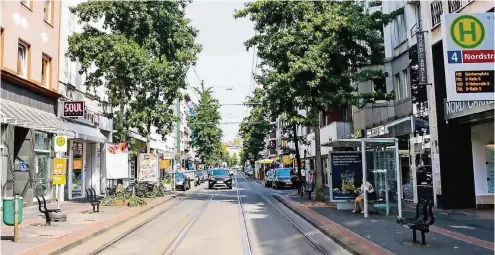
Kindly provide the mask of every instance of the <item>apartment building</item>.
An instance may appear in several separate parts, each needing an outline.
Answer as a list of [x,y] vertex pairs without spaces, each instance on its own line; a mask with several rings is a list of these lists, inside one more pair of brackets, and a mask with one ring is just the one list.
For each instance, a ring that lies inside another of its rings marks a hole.
[[53,136],[58,135],[75,136],[66,124],[57,117],[58,111],[59,86],[58,81],[59,73],[60,47],[61,1],[47,1],[19,0],[17,1],[1,1],[1,50],[0,63],[1,67],[0,106],[1,126],[0,147],[2,172],[1,176],[2,192],[6,195],[18,194],[23,196],[25,202],[29,203],[33,202],[33,197],[42,195],[50,198],[54,197],[51,181],[53,158]]
[[447,102],[444,55],[443,51],[445,36],[445,29],[450,29],[443,24],[442,15],[454,13],[494,13],[494,5],[492,1],[453,0],[441,1],[435,1],[421,2],[422,26],[427,33],[426,40],[427,65],[428,83],[428,102],[430,113],[429,117],[433,175],[434,196],[436,206],[446,209],[455,208],[481,208],[488,207],[493,208],[494,199],[493,178],[493,150],[494,138],[493,134],[494,126],[493,101]]

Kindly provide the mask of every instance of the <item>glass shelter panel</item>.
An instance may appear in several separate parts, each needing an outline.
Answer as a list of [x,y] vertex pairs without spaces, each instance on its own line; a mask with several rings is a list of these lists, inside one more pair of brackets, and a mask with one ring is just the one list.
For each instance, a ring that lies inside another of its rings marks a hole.
[[395,163],[395,150],[392,148],[376,148],[366,152],[366,163],[367,167],[366,180],[372,184],[375,194],[369,195],[368,199],[370,202],[368,211],[376,211],[381,214],[392,215],[399,215],[398,210],[397,177]]

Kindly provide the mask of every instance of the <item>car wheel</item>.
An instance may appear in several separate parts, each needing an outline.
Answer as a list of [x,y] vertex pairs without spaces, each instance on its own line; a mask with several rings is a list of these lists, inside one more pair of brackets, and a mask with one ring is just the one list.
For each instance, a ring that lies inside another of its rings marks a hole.
[[232,189],[232,186],[227,187],[230,189]]

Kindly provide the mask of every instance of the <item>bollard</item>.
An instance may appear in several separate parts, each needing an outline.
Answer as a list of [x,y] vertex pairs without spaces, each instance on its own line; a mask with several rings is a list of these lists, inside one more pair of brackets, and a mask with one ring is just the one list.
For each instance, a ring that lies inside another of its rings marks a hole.
[[18,204],[18,200],[19,196],[17,195],[15,195],[14,204],[14,240],[12,241],[17,242],[18,238],[18,209],[19,211]]

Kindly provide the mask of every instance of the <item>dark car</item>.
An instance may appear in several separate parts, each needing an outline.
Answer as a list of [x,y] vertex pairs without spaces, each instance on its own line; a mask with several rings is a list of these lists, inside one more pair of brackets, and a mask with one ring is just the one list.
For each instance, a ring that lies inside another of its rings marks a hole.
[[227,169],[215,169],[211,171],[211,175],[208,180],[208,185],[209,189],[211,189],[215,187],[226,187],[230,189],[232,189],[232,178]]
[[180,189],[186,191],[184,190],[188,190],[190,187],[189,188],[189,183],[187,180],[186,176],[182,173],[178,172],[179,173],[175,173],[175,189],[178,190]]
[[266,173],[265,180],[265,187],[272,187],[274,172],[274,170],[270,170]]
[[289,187],[292,188],[291,171],[289,168],[279,168],[274,170],[274,175],[272,183],[272,188],[276,189],[279,188]]

